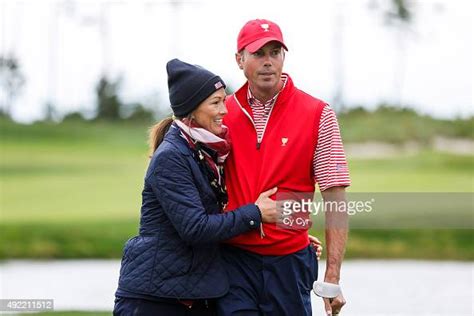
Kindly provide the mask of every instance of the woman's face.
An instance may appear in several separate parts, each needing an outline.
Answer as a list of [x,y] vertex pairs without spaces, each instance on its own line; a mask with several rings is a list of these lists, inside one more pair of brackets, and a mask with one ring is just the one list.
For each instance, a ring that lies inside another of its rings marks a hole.
[[222,121],[223,117],[227,114],[227,110],[225,104],[225,100],[226,94],[224,88],[222,88],[216,91],[200,104],[197,109],[193,112],[194,121],[203,128],[217,135],[221,134],[222,130]]

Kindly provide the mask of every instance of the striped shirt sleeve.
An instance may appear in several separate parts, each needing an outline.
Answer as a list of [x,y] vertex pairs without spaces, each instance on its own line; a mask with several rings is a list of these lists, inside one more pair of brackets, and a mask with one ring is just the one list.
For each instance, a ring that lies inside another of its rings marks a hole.
[[321,191],[323,191],[329,188],[339,186],[348,186],[351,184],[347,162],[345,155],[337,119],[335,112],[328,104],[322,111],[318,132],[318,143],[313,158],[313,168],[315,180]]

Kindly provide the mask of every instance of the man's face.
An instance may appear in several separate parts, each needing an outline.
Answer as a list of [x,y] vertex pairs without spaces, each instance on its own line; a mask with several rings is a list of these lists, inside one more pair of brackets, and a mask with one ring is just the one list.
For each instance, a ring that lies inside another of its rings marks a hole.
[[267,93],[271,93],[276,90],[281,80],[282,69],[284,62],[284,52],[280,43],[276,42],[270,42],[255,52],[251,53],[244,49],[241,53],[236,53],[236,60],[239,66],[243,71],[252,89],[257,90],[253,92]]

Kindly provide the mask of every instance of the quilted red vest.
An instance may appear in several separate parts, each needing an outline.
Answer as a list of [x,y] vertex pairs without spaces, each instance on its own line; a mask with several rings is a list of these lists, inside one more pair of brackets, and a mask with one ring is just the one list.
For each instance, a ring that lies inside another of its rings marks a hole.
[[[225,167],[226,183],[229,195],[229,202],[226,212],[245,204],[255,202],[259,194],[274,187],[278,187],[277,195],[283,192],[314,192],[315,186],[312,163],[315,150],[317,143],[319,122],[325,103],[305,93],[294,86],[292,79],[289,75],[287,82],[284,88],[280,93],[270,115],[261,143],[257,143],[257,136],[252,116],[252,111],[247,100],[248,82],[233,95],[228,97],[226,102],[228,113],[224,119],[224,124],[229,127],[232,146],[231,152],[226,161]],[[286,255],[300,250],[309,244],[307,229],[285,229],[275,224],[263,224],[264,235],[263,239],[258,229],[238,236],[228,241],[232,245],[263,255]]]

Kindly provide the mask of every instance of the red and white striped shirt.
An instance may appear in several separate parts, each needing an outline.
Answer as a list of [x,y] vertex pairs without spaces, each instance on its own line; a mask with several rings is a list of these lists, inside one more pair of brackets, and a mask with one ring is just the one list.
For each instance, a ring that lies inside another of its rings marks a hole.
[[[315,180],[322,192],[329,188],[339,186],[349,186],[351,183],[346,159],[340,134],[339,126],[335,112],[331,108],[327,104],[321,115],[318,130],[318,144],[313,156],[313,172]],[[247,94],[248,101],[251,108],[254,122],[257,134],[258,142],[262,140],[269,117],[278,97],[279,92],[271,99],[263,103],[254,97],[249,86]],[[284,83],[282,89],[285,87],[288,77],[282,74],[282,80]]]

